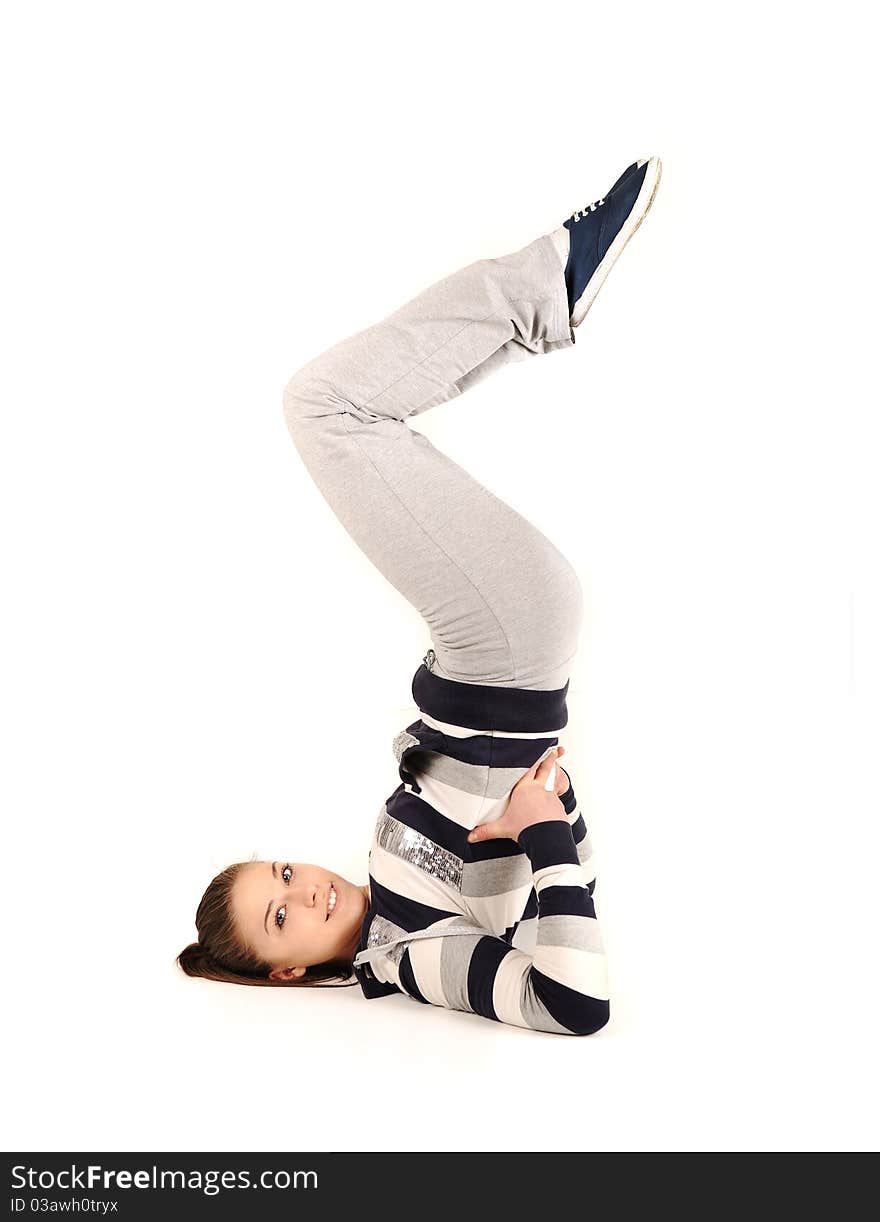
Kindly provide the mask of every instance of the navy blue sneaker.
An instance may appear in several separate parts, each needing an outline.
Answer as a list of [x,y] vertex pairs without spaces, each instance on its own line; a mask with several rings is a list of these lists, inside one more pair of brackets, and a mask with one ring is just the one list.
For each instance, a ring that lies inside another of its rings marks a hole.
[[655,157],[633,163],[621,175],[605,196],[575,213],[552,236],[562,259],[566,258],[564,273],[568,294],[571,327],[577,327],[581,323],[618,256],[647,213],[653,201],[661,176],[661,160]]

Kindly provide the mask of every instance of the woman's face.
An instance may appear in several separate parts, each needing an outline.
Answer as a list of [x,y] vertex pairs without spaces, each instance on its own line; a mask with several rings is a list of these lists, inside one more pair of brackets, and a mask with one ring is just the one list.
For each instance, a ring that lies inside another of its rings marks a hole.
[[241,868],[233,886],[231,901],[239,932],[249,947],[272,966],[271,978],[284,980],[301,977],[307,968],[333,959],[352,958],[356,952],[362,925],[368,906],[368,891],[316,865],[282,861],[249,862]]

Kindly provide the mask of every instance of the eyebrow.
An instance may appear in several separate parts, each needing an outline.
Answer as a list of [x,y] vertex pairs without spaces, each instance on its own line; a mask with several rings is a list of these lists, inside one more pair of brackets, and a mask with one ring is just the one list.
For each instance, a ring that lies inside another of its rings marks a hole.
[[[272,899],[270,898],[264,918],[264,928],[268,935],[268,917],[272,904]],[[273,861],[272,864],[272,869],[273,877],[277,879],[277,872],[276,865],[278,864]]]

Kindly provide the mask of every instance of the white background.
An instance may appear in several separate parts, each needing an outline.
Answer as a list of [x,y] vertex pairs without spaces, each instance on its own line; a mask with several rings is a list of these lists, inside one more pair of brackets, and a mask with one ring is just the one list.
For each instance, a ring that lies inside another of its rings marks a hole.
[[[862,4],[435,4],[21,3],[4,8],[0,63],[3,112],[2,659],[7,1150],[862,1149],[875,1147],[877,811],[875,784],[880,668],[875,415],[877,153],[872,45]],[[423,621],[356,548],[309,480],[282,420],[282,387],[301,364],[468,262],[517,250],[602,194],[634,158],[661,155],[664,175],[652,212],[617,265],[571,349],[509,367],[415,426],[556,540],[582,575],[589,609],[562,742],[599,861],[597,906],[611,965],[612,1023],[594,1038],[555,1038],[396,998],[366,1002],[358,989],[302,992],[223,986],[184,978],[173,958],[193,935],[196,902],[215,871],[249,855],[320,862],[361,883],[376,811],[399,782],[390,739],[416,716],[409,683],[430,641]]]

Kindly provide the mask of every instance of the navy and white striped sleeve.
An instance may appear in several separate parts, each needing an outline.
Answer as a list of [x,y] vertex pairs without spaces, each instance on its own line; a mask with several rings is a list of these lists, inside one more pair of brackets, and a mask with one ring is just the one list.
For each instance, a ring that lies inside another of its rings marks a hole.
[[531,955],[494,936],[465,935],[411,941],[399,963],[399,981],[404,990],[419,1000],[471,1012],[504,1023],[546,1032],[581,1035],[593,1034],[607,1024],[610,1011],[606,961],[592,897],[569,821],[557,820],[533,824],[521,832],[518,842],[529,857],[538,904],[536,946]]

